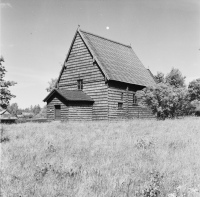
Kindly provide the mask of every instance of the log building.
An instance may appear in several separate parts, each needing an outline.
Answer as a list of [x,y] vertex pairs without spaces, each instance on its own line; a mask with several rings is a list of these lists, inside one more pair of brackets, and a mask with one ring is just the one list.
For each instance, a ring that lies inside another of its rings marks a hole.
[[144,118],[153,117],[151,111],[147,108],[137,104],[136,92],[149,85],[155,85],[155,82],[150,71],[145,68],[132,49],[129,45],[122,44],[82,30],[78,28],[73,39],[67,56],[65,60],[56,84],[56,88],[43,100],[47,103],[47,116],[48,120],[108,120],[122,118],[132,118],[137,117]]
[[0,123],[16,123],[17,119],[18,119],[16,115],[12,114],[9,110],[5,109],[2,109],[0,106]]

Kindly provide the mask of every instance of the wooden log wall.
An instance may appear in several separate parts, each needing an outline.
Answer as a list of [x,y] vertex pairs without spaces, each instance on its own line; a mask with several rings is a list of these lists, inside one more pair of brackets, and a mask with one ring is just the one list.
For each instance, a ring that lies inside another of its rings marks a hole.
[[60,105],[61,107],[61,120],[64,121],[68,119],[68,108],[65,103],[62,102],[59,98],[55,97],[48,103],[47,104],[47,119],[51,121],[54,120],[55,120],[55,105]]
[[[101,120],[121,118],[123,119],[132,118],[152,118],[152,112],[146,108],[139,106],[133,104],[133,90],[128,88],[123,84],[122,86],[118,86],[118,83],[112,82],[114,86],[111,86],[105,83],[105,77],[91,55],[87,47],[84,43],[79,33],[77,33],[68,58],[65,63],[66,67],[63,71],[60,79],[58,84],[60,89],[74,90],[78,90],[77,84],[77,80],[82,79],[83,81],[83,91],[88,95],[95,101],[93,107],[76,106],[69,106],[65,108],[63,113],[61,109],[61,115],[63,120],[67,119],[67,115],[70,120],[82,119],[85,114],[86,119],[90,119],[90,114],[92,109],[92,120]],[[120,102],[124,104],[122,109],[118,109],[118,103]],[[48,113],[50,118],[53,119],[55,114],[51,112],[52,113]],[[123,100],[121,100],[121,93],[123,93]],[[137,86],[136,85],[132,87],[134,90]],[[141,91],[141,87],[137,87],[140,89]],[[48,106],[52,108],[52,106]]]
[[142,106],[133,104],[133,93],[134,93],[133,91],[129,91],[128,104],[129,108],[129,112],[128,117],[129,119],[134,118],[147,118],[151,119],[152,118],[156,118],[153,115],[151,110],[146,106]]
[[[123,119],[142,118],[155,118],[153,115],[151,110],[144,106],[141,106],[133,104],[133,95],[134,91],[129,89],[120,87],[120,88],[109,86],[108,89],[108,110],[109,116],[108,116],[110,120],[115,119]],[[118,103],[121,102],[123,103],[123,107],[122,109],[118,109]],[[121,95],[123,92],[123,100],[121,100]]]
[[91,105],[86,105],[88,106],[82,105],[83,106],[79,105],[69,105],[68,121],[69,120],[74,120],[72,121],[76,120],[77,121],[92,120],[93,106]]
[[[93,120],[106,119],[108,119],[108,106],[107,85],[105,84],[105,80],[103,74],[96,63],[93,62],[93,58],[83,41],[79,34],[78,32],[66,63],[66,67],[63,72],[60,79],[59,84],[59,88],[62,89],[73,90],[77,90],[77,80],[79,79],[83,79],[83,92],[84,92],[88,95],[95,101],[93,105]],[[81,109],[84,111],[84,109],[87,110],[85,108]]]
[[[126,117],[126,109],[127,111],[126,104],[127,103],[126,100],[127,100],[126,89],[119,88],[113,87],[108,87],[108,110],[109,116],[108,114],[109,119],[118,119],[116,118],[125,119]],[[118,109],[118,104],[119,102],[122,103],[122,109]],[[121,95],[123,92],[123,99],[121,99]]]

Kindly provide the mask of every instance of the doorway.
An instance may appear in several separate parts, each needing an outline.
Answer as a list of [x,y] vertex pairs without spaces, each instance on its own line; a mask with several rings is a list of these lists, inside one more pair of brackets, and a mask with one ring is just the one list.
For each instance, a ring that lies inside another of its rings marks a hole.
[[55,120],[60,120],[61,118],[61,106],[59,105],[55,105]]

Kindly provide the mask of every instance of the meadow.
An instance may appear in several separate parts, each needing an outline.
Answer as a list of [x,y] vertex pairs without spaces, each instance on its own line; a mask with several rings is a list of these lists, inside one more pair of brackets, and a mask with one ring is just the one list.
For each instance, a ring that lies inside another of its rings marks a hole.
[[84,197],[132,197],[168,196],[172,197],[179,196],[200,196],[200,118],[192,117],[180,119],[160,121],[154,120],[135,120],[112,122],[72,122],[30,123],[7,125],[3,125],[0,147],[1,153],[1,167],[0,171],[1,197],[28,197],[32,196],[53,197],[71,196]]

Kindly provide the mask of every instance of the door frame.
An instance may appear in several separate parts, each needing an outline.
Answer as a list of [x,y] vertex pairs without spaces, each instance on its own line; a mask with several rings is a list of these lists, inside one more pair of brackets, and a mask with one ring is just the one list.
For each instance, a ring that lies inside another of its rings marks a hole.
[[[54,120],[61,120],[61,105],[59,104],[55,104],[54,107]],[[58,118],[60,119],[56,118],[56,109],[59,109],[60,111],[60,118]],[[55,108],[58,107],[59,106],[59,108]]]

